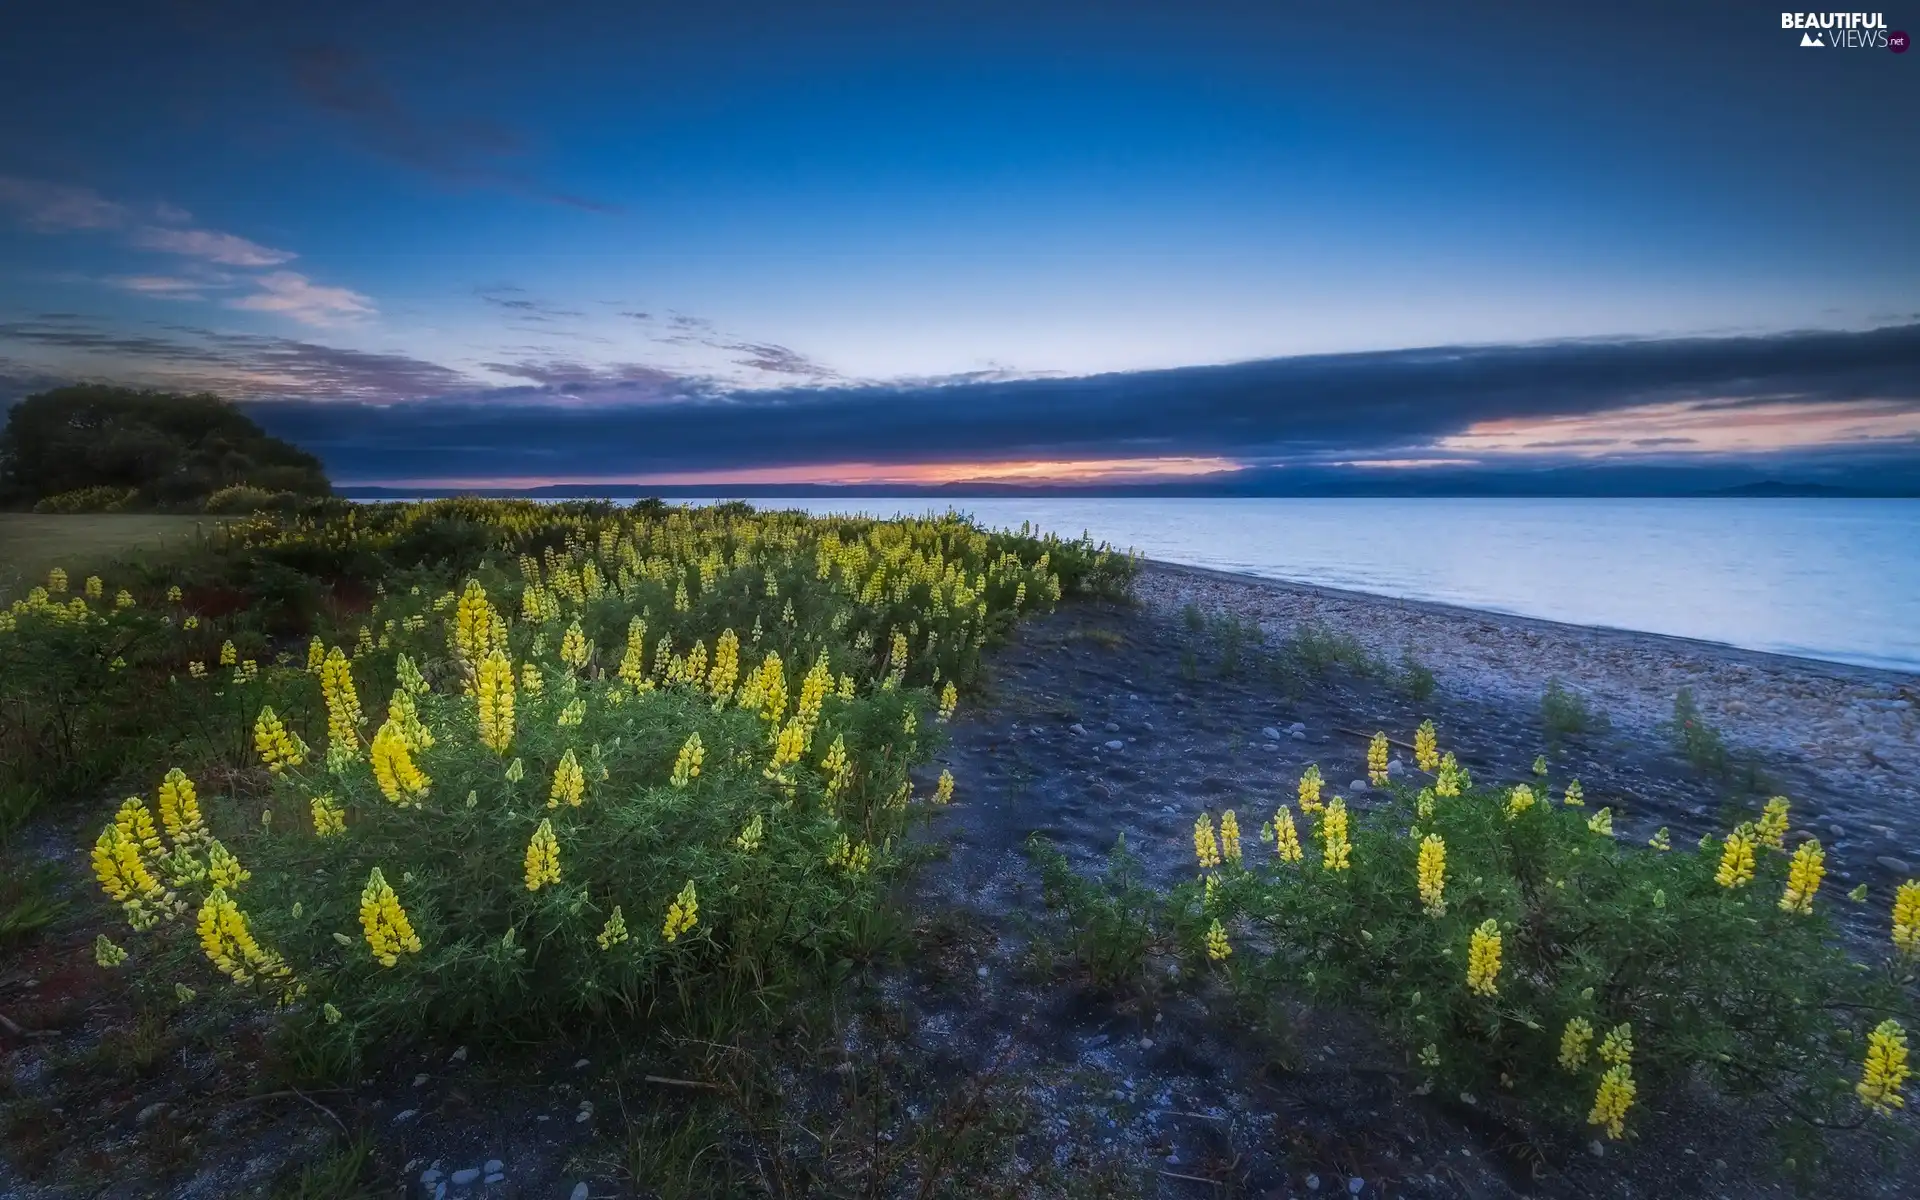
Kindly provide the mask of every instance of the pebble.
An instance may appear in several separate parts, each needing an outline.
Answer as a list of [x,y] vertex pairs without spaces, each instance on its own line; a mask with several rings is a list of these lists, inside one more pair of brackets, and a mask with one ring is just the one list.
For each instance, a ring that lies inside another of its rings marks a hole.
[[1071,732],[1077,735],[1084,736],[1088,733],[1086,729],[1081,723],[1075,723],[1069,726]]
[[1878,856],[1875,861],[1880,867],[1891,872],[1904,875],[1910,873],[1910,866],[1905,860],[1892,856]]
[[1269,725],[1261,730],[1262,735],[1267,739],[1273,741],[1281,741],[1282,735],[1278,729]]
[[577,1070],[586,1068],[589,1064],[589,1060],[585,1058],[581,1058],[573,1064],[573,1068]]
[[1596,1139],[1589,1142],[1588,1150],[1590,1154],[1597,1158],[1605,1156],[1605,1146]]
[[407,1109],[398,1113],[394,1118],[394,1124],[403,1123],[412,1119],[418,1115],[418,1110],[412,1109]]
[[456,1186],[467,1186],[479,1179],[482,1173],[479,1168],[464,1168],[453,1172],[450,1178],[452,1183]]
[[157,1102],[142,1108],[136,1116],[136,1124],[142,1126],[149,1124],[167,1110],[168,1106],[165,1102]]
[[576,1117],[576,1123],[586,1123],[592,1118],[592,1112],[585,1110],[581,1110]]
[[1363,1191],[1365,1186],[1364,1181],[1361,1177],[1351,1177],[1348,1182],[1348,1190],[1351,1195],[1357,1196]]
[[427,1074],[422,1073],[415,1076],[413,1080],[413,1086],[417,1088],[422,1086],[428,1082],[429,1078]]
[[1139,1041],[1140,1048],[1144,1050],[1152,1049],[1155,1043],[1151,1037],[1142,1037]]
[[485,1176],[483,1181],[488,1184],[499,1184],[505,1182],[505,1174],[496,1172]]
[[1406,769],[1404,762],[1398,758],[1394,758],[1389,763],[1387,769],[1388,776],[1398,776],[1404,773]]
[[483,1168],[484,1172],[491,1175],[503,1173],[504,1169],[504,1161],[497,1159],[490,1159],[485,1163]]
[[1119,732],[1120,726],[1116,723],[1111,721],[1106,723],[1104,727],[1107,732]]
[[433,1200],[445,1200],[448,1190],[448,1184],[444,1181],[436,1184],[433,1196]]
[[1308,1190],[1317,1192],[1320,1187],[1320,1180],[1317,1174],[1309,1174],[1304,1181],[1305,1185]]
[[1363,794],[1371,790],[1370,786],[1367,780],[1361,779],[1355,779],[1350,781],[1348,790],[1355,794]]
[[589,1200],[590,1193],[588,1184],[583,1181],[577,1183],[570,1194],[569,1200]]
[[987,967],[985,965],[978,967],[976,973],[979,978],[984,979],[988,977],[989,972]]
[[465,1046],[461,1046],[454,1051],[450,1057],[450,1062],[465,1062],[468,1057],[468,1048]]
[[1117,739],[1104,742],[1104,747],[1109,750],[1119,750],[1124,749],[1126,743]]
[[1838,838],[1845,836],[1846,830],[1844,826],[1836,823],[1828,825],[1828,830],[1831,836]]
[[430,1167],[422,1172],[419,1178],[421,1184],[430,1187],[439,1182],[443,1178],[443,1174],[438,1168]]
[[1296,740],[1304,740],[1306,733],[1306,728],[1303,723],[1295,722],[1289,728],[1290,737]]

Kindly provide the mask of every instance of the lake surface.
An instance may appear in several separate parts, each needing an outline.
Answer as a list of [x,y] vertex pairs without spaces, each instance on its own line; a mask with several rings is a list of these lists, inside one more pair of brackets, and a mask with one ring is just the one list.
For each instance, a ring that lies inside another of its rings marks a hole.
[[1772,499],[1260,499],[853,498],[842,500],[746,498],[757,506],[893,516],[955,507],[993,527],[1018,527],[1024,520],[1063,536],[1082,533],[1165,561],[1566,622],[1684,636],[1759,650],[1920,672],[1920,500]]

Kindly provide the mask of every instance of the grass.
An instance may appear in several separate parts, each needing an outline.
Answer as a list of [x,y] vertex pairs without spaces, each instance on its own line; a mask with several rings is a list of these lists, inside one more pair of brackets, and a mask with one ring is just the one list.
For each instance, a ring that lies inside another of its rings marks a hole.
[[126,558],[155,559],[181,554],[196,548],[205,532],[219,523],[208,517],[141,514],[58,514],[0,513],[0,602],[12,601],[41,579],[55,565],[80,574]]
[[1599,731],[1608,727],[1609,722],[1605,715],[1590,707],[1584,697],[1564,687],[1558,679],[1550,679],[1541,700],[1542,723],[1550,741],[1555,742],[1568,735]]

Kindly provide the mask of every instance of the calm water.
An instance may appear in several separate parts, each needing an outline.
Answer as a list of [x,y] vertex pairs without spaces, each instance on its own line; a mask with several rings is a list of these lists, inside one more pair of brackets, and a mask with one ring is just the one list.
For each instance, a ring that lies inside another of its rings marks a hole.
[[1920,672],[1920,500],[1762,499],[985,499],[946,501],[864,498],[832,501],[784,499],[752,500],[758,506],[881,515],[920,514],[951,503],[989,525],[1018,527],[1024,520],[1066,536],[1082,533],[1167,561],[1554,620],[1685,636],[1754,649]]

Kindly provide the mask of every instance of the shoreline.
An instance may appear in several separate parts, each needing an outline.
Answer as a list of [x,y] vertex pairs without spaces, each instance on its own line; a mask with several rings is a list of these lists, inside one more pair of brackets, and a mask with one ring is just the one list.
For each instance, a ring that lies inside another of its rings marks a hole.
[[1268,640],[1286,637],[1301,626],[1318,626],[1353,638],[1370,652],[1397,665],[1406,646],[1433,673],[1441,693],[1538,711],[1547,680],[1556,679],[1608,718],[1616,734],[1657,739],[1680,687],[1690,688],[1704,720],[1722,732],[1730,748],[1759,754],[1769,764],[1804,768],[1840,794],[1856,793],[1885,819],[1897,819],[1905,828],[1887,839],[1903,846],[1897,858],[1920,859],[1920,839],[1913,827],[1920,810],[1920,674],[1782,655],[1655,633],[1586,626],[1143,559],[1135,590],[1138,603],[1177,615],[1187,604],[1254,622]]

